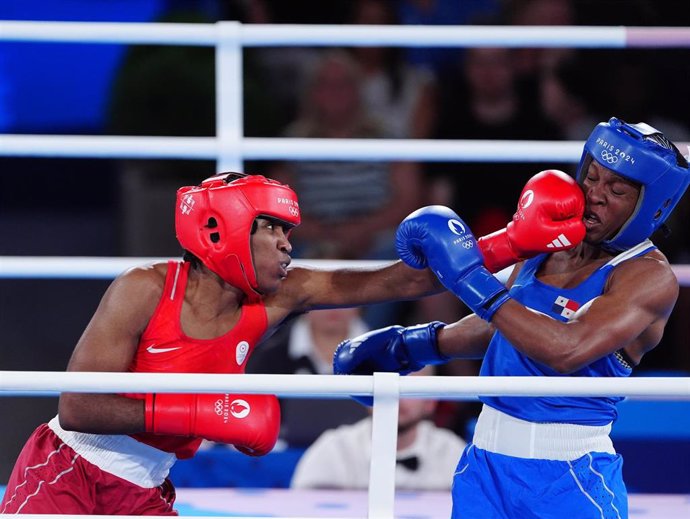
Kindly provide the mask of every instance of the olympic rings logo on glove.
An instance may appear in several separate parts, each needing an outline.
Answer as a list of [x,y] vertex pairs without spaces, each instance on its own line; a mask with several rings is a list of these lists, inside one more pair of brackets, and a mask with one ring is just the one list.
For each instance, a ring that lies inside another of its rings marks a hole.
[[214,405],[214,409],[215,413],[219,416],[222,416],[224,411],[224,403],[222,399],[219,399],[215,401]]

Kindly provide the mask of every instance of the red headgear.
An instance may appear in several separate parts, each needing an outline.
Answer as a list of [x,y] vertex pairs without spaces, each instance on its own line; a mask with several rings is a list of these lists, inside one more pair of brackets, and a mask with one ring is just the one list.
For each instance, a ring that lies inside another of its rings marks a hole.
[[253,223],[257,217],[269,217],[285,223],[290,228],[300,224],[300,212],[296,194],[290,187],[260,175],[245,175],[238,178],[236,173],[224,173],[206,179],[198,186],[186,186],[178,189],[175,218],[176,236],[182,247],[196,256],[210,269],[228,283],[239,288],[252,300],[260,298],[250,245],[250,236]]

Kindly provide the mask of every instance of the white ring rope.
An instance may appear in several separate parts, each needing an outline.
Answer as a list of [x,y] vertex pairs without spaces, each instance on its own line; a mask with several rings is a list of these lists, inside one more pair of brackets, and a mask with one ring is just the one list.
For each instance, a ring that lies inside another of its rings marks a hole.
[[[164,262],[173,258],[159,257],[36,257],[14,256],[0,256],[0,279],[25,278],[33,279],[38,278],[97,279],[113,279],[127,269],[153,262]],[[380,267],[390,262],[375,260],[336,260],[307,259],[303,260],[293,260],[292,266],[308,265],[317,268],[323,268],[346,267],[350,268],[371,267]]]
[[[158,257],[78,257],[74,256],[58,257],[0,256],[0,279],[39,279],[113,279],[127,269],[153,262],[167,261],[172,258]],[[332,260],[310,259],[294,259],[292,265],[296,266],[309,266],[317,268],[339,268],[382,267],[389,262],[378,260]],[[671,265],[681,286],[690,286],[690,265]],[[506,280],[509,273],[508,269],[497,274],[499,279]]]
[[[178,44],[216,46],[220,72],[229,66],[225,75],[229,80],[237,76],[233,67],[240,67],[228,57],[239,47],[273,45],[383,45],[431,47],[438,46],[592,47],[661,46],[679,47],[690,46],[690,28],[667,27],[497,26],[368,26],[266,25],[225,22],[201,24],[0,21],[0,40],[149,44]],[[214,159],[236,164],[238,159],[337,159],[346,156],[354,160],[399,160],[521,162],[550,161],[577,162],[581,151],[581,142],[483,141],[370,140],[292,139],[260,139],[244,138],[238,133],[240,88],[222,88],[218,87],[218,137],[171,137],[0,135],[0,156]]]
[[[234,152],[249,160],[339,159],[358,160],[416,160],[457,162],[470,161],[501,162],[536,162],[551,161],[576,163],[581,157],[583,141],[479,140],[371,139],[265,138],[241,137]],[[152,158],[214,160],[218,157],[221,145],[227,146],[215,137],[163,137],[44,135],[0,134],[0,156],[81,157],[104,158]]]
[[430,376],[402,377],[394,373],[378,373],[373,376],[354,375],[232,374],[62,372],[61,372],[37,371],[0,371],[0,396],[25,396],[53,394],[57,392],[104,393],[141,392],[194,393],[243,393],[272,394],[288,398],[312,398],[318,396],[327,398],[344,399],[352,395],[362,396],[374,394],[375,377],[383,376],[398,378],[400,398],[436,398],[451,400],[473,399],[479,396],[576,396],[580,397],[615,396],[634,398],[652,398],[656,400],[690,400],[690,377],[638,377],[628,378],[606,377],[597,378],[583,377],[520,377]]
[[0,21],[0,40],[15,41],[37,41],[182,45],[213,46],[234,37],[244,46],[278,46],[289,45],[334,46],[340,45],[359,46],[443,47],[482,46],[525,47],[559,47],[563,46],[589,48],[662,47],[690,47],[690,29],[683,27],[559,26],[403,26],[381,25],[357,26],[340,25],[256,24],[241,25],[241,30],[231,36],[226,35],[222,28],[234,22],[219,22],[215,24],[76,22]]
[[[619,27],[544,27],[536,30],[526,27],[492,26],[445,26],[425,27],[421,26],[271,25],[251,25],[244,25],[236,35],[243,46],[296,45],[390,45],[419,46],[506,45],[552,46],[567,45],[625,47],[626,29]],[[112,43],[163,44],[199,45],[212,46],[220,42],[223,36],[216,28],[219,24],[155,24],[155,29],[144,23],[103,23],[7,21],[0,23],[0,39],[11,40]]]

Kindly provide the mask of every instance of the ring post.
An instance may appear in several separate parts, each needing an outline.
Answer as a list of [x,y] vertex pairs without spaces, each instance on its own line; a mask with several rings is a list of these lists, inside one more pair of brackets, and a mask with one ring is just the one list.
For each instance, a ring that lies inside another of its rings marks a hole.
[[241,23],[235,21],[217,22],[218,36],[215,57],[216,75],[215,73],[216,104],[217,171],[234,171],[239,172],[243,170],[243,162],[240,152],[243,135],[243,84],[241,79],[243,75],[242,44],[240,40]]
[[397,430],[399,406],[399,381],[400,375],[396,373],[374,373],[373,394],[374,399],[369,488],[368,494],[369,500],[368,519],[392,519],[394,515],[396,453],[397,447]]

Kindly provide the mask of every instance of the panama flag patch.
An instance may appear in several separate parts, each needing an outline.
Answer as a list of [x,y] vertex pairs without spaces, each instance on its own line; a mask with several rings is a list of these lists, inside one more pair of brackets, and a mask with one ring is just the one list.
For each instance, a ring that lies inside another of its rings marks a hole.
[[580,308],[580,304],[573,300],[566,298],[562,296],[558,296],[553,304],[552,311],[568,319],[572,318],[576,311]]

